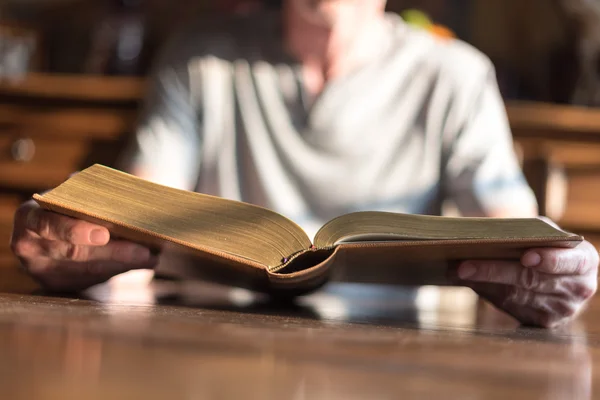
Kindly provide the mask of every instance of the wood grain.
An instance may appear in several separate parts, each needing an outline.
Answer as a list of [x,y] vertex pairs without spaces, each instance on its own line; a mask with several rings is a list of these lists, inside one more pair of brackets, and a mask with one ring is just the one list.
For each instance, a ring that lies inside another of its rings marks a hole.
[[518,137],[516,141],[520,147],[521,151],[528,155],[540,154],[545,156],[552,162],[571,167],[577,167],[596,166],[600,165],[600,143],[575,141],[568,141],[568,133],[565,132],[563,140],[522,138]]
[[[50,137],[32,137],[17,135],[0,135],[0,185],[6,187],[35,190],[51,188],[63,182],[72,173],[77,171],[77,167],[82,164],[90,150],[91,142],[80,140],[62,140]],[[32,159],[28,161],[15,161],[11,154],[11,148],[16,141],[23,138],[30,138],[35,149]]]
[[[537,179],[530,183],[542,205],[552,203],[556,205],[553,217],[564,228],[577,232],[587,232],[587,237],[600,238],[600,109],[539,103],[513,102],[507,105],[507,112],[515,141],[523,155],[523,160],[537,160],[553,167],[555,173],[550,181],[550,175],[537,174],[538,178],[548,180],[543,183]],[[594,241],[595,246],[600,247],[600,242]],[[543,211],[548,211],[545,206]]]
[[32,73],[27,75],[25,79],[14,82],[6,80],[0,82],[0,93],[5,94],[24,97],[60,99],[68,99],[88,101],[121,101],[125,102],[138,101],[144,96],[146,88],[146,82],[145,78],[127,77],[115,77],[57,74]]
[[529,137],[542,137],[546,139],[555,139],[569,141],[579,140],[600,142],[600,110],[594,108],[578,107],[541,103],[519,102],[512,102],[507,104],[507,112],[511,127],[516,138]]
[[6,132],[18,132],[23,135],[33,136],[58,137],[93,140],[95,139],[114,140],[125,134],[133,132],[135,127],[136,113],[131,110],[106,107],[102,108],[68,107],[41,107],[0,104],[0,125]]
[[580,171],[574,170],[568,171],[568,187],[567,206],[564,214],[560,222],[571,227],[590,230],[600,228],[600,167],[598,170],[586,171]]
[[485,304],[475,309],[451,307],[431,308],[417,305],[412,290],[338,285],[305,299],[295,306],[286,306],[208,286],[188,287],[162,284],[144,293],[129,288],[119,295],[105,287],[88,293],[85,298],[65,298],[11,295],[0,295],[0,373],[0,394],[11,399],[51,399],[158,398],[357,399],[435,398],[454,399],[589,399],[597,397],[592,382],[600,378],[598,307],[594,304],[582,320],[558,332],[523,328]]

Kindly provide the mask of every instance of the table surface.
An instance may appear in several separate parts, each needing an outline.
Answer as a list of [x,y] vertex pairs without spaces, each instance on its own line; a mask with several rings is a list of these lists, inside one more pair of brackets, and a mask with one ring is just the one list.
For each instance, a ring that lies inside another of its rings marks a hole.
[[591,384],[599,377],[600,347],[600,302],[593,302],[582,318],[572,325],[556,331],[520,327],[516,322],[477,299],[466,289],[415,289],[336,284],[292,304],[275,304],[246,292],[193,283],[163,282],[129,287],[102,285],[77,297],[54,297],[46,295],[0,294],[0,395],[7,399],[223,399],[235,398],[266,399],[381,399],[414,398],[501,399],[586,399],[598,397]]

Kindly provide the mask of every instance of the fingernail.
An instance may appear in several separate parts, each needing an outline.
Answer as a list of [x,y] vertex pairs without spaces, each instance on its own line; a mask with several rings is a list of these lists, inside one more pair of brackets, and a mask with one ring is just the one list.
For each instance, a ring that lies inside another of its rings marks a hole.
[[539,265],[541,261],[541,256],[536,252],[529,252],[523,256],[522,261],[523,266],[531,268],[531,267],[535,267]]
[[92,244],[101,245],[105,244],[109,241],[110,237],[109,233],[105,230],[99,229],[95,229],[91,231],[90,236],[90,241]]
[[477,269],[476,266],[471,263],[466,262],[468,263],[464,263],[459,267],[458,274],[461,279],[467,279],[473,276],[477,273]]
[[132,262],[137,263],[142,263],[146,262],[150,259],[151,255],[150,251],[146,248],[142,247],[138,247],[133,250],[132,255]]

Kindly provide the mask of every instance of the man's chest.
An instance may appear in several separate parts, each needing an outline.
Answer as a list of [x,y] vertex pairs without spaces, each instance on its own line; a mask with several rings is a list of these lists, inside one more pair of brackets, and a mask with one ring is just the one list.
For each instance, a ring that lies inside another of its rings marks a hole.
[[[427,113],[423,112],[426,100],[421,86],[401,81],[382,84],[369,73],[334,82],[315,99],[307,99],[302,80],[292,67],[238,63],[231,68],[213,72],[208,84],[203,86],[205,108],[203,122],[203,174],[205,181],[236,182],[220,186],[219,194],[272,207],[278,198],[297,199],[309,208],[320,208],[325,215],[345,210],[369,208],[413,211],[424,205],[436,190],[439,177],[441,144],[430,131]],[[236,190],[222,191],[223,186],[230,186]]]

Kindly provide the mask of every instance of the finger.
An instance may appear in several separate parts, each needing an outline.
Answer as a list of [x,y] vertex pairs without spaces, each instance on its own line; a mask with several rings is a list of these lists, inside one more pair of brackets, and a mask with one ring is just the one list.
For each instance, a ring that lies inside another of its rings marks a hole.
[[129,241],[113,240],[104,246],[92,246],[76,245],[66,242],[40,239],[40,244],[44,249],[46,255],[50,258],[57,261],[65,260],[69,261],[80,262],[111,261],[127,264],[138,265],[143,265],[156,262],[157,256],[146,247]]
[[578,314],[581,308],[581,302],[571,301],[561,297],[551,295],[539,294],[517,288],[513,292],[504,302],[504,309],[524,323],[550,328],[554,328],[571,320]]
[[54,271],[57,275],[66,276],[80,276],[94,278],[100,278],[107,279],[116,275],[133,270],[144,269],[152,269],[153,266],[141,264],[129,264],[112,261],[101,260],[103,261],[93,261],[85,263],[71,262],[63,262],[54,269]]
[[466,282],[494,283],[517,287],[538,293],[561,295],[567,298],[587,299],[592,296],[596,289],[597,279],[590,279],[586,276],[566,275],[568,276],[547,274],[534,269],[524,267],[517,262],[484,260],[470,261],[461,263],[458,268],[458,277]]
[[[144,266],[133,266],[129,264],[107,261],[98,261],[86,263],[72,262],[59,262],[52,261],[49,263],[42,263],[31,268],[29,272],[36,279],[46,288],[55,291],[77,291],[86,289],[94,285],[102,283],[115,276],[132,270],[141,269],[151,269]],[[40,273],[41,270],[45,271]]]
[[473,260],[464,262],[459,265],[458,272],[459,278],[466,281],[479,282],[495,283],[522,287],[531,290],[537,290],[541,283],[548,278],[546,275],[534,270],[523,267],[518,262],[491,260]]
[[68,242],[77,245],[100,246],[104,245],[109,242],[110,236],[109,231],[105,228],[101,226],[41,209],[42,208],[31,208],[27,215],[25,225],[28,230],[47,240],[59,240]]
[[11,250],[17,257],[21,259],[25,259],[33,257],[43,256],[45,253],[41,247],[38,239],[30,237],[21,237],[17,239],[11,239]]
[[535,269],[541,272],[558,275],[582,275],[594,273],[598,267],[598,254],[595,248],[588,242],[584,242],[575,248],[571,249],[549,248],[533,249],[528,251],[522,256],[521,261],[522,265],[526,267]]
[[582,306],[582,302],[570,301],[562,297],[554,295],[536,293],[528,290],[499,284],[481,283],[470,283],[468,286],[474,290],[481,296],[489,301],[495,306],[511,315],[523,323],[550,328],[554,327],[571,319],[580,312]]

